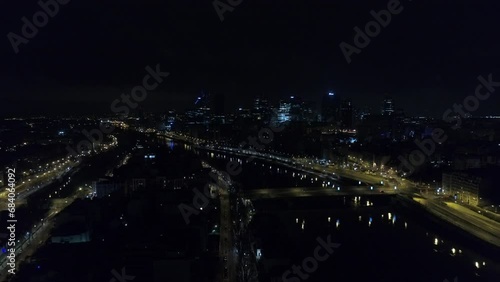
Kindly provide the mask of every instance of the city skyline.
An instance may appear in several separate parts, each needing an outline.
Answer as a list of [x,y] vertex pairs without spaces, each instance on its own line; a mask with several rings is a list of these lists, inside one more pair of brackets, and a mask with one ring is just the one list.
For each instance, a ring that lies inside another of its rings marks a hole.
[[[143,105],[156,112],[168,108],[184,109],[202,89],[226,95],[229,107],[234,108],[258,95],[265,95],[273,99],[295,95],[319,101],[323,92],[334,91],[353,100],[354,104],[364,107],[374,103],[383,95],[390,94],[409,114],[438,116],[448,107],[474,92],[476,77],[490,73],[500,74],[495,58],[500,42],[490,35],[496,25],[496,17],[488,15],[498,3],[481,3],[469,8],[465,3],[450,6],[443,3],[432,3],[433,10],[424,2],[400,2],[404,9],[399,15],[392,15],[391,22],[358,54],[352,55],[352,63],[347,63],[339,46],[342,41],[353,45],[354,27],[363,28],[373,17],[370,12],[383,10],[388,2],[368,2],[364,5],[355,5],[347,1],[334,4],[316,4],[282,2],[242,3],[236,11],[226,14],[224,22],[220,22],[211,4],[189,3],[144,4],[141,8],[142,13],[133,13],[136,9],[135,4],[121,3],[121,10],[110,24],[105,17],[115,4],[99,4],[101,10],[92,9],[96,3],[69,3],[61,8],[59,14],[28,43],[19,45],[19,53],[15,54],[7,37],[0,46],[3,63],[0,70],[0,81],[4,87],[0,94],[6,107],[2,111],[17,114],[47,110],[63,112],[81,111],[79,104],[94,104],[103,111],[111,101],[140,82],[145,66],[160,63],[171,75],[168,83],[162,84]],[[30,18],[31,14],[18,4],[8,3],[13,6],[5,16],[7,32],[19,34],[23,25],[22,16]],[[496,94],[489,103],[478,110],[478,114],[496,114],[494,105],[500,102]],[[66,24],[72,27],[71,33],[61,36]],[[427,21],[417,20],[424,14]],[[39,7],[33,2],[32,10]],[[171,24],[181,20],[181,25]]]
[[274,0],[147,0],[133,1],[26,0],[5,2],[0,11],[0,198],[0,282],[182,281],[187,282],[346,282],[369,281],[400,282],[443,281],[498,282],[500,275],[500,191],[496,177],[500,174],[500,41],[497,37],[499,1],[359,0]]

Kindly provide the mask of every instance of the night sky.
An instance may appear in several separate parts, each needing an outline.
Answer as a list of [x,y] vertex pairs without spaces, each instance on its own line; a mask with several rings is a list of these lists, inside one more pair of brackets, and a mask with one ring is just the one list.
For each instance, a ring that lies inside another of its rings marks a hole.
[[[142,104],[146,110],[161,111],[173,108],[182,110],[191,106],[201,90],[213,93],[224,93],[227,99],[227,110],[240,105],[245,106],[256,95],[263,94],[275,100],[292,95],[301,96],[319,102],[322,94],[332,90],[343,97],[351,98],[356,106],[371,106],[377,112],[385,93],[392,95],[396,103],[408,113],[441,116],[445,110],[474,92],[479,75],[493,74],[493,80],[500,81],[499,1],[449,1],[402,0],[403,11],[392,19],[360,54],[353,54],[351,64],[347,63],[339,47],[342,40],[353,46],[354,26],[363,28],[372,18],[369,11],[386,9],[388,1],[337,1],[245,0],[231,12],[224,13],[224,22],[220,21],[211,1],[180,0],[176,1],[120,1],[74,0],[60,6],[60,10],[28,43],[19,45],[19,54],[15,54],[7,36],[8,32],[21,33],[23,15],[30,19],[41,7],[33,0],[3,1],[1,13],[0,114],[110,112],[110,103],[122,93],[129,93],[132,87],[141,83],[146,66],[160,64],[162,71],[170,72],[170,76]],[[500,90],[481,104],[477,114],[499,114]]]

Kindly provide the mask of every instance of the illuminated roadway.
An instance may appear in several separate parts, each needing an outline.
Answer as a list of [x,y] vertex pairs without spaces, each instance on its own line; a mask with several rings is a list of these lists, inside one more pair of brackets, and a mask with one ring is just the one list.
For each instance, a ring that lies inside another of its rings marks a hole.
[[[73,163],[69,161],[65,161],[63,165],[45,172],[34,175],[29,176],[32,181],[24,181],[20,183],[15,182],[16,206],[19,206],[25,202],[23,201],[33,193],[40,190],[53,183],[71,171],[75,167],[79,165],[79,162]],[[9,188],[7,186],[2,188],[2,192],[0,192],[0,210],[7,210],[7,196],[9,192],[5,189]]]
[[500,223],[490,219],[480,214],[453,202],[442,202],[439,200],[420,198],[414,198],[414,200],[423,206],[434,215],[455,225],[475,236],[483,240],[499,247],[500,247]]
[[387,178],[380,175],[370,175],[360,171],[356,171],[340,167],[338,165],[332,166],[322,165],[315,163],[310,159],[302,158],[287,157],[277,156],[270,153],[261,152],[247,149],[226,147],[210,145],[201,145],[201,143],[205,141],[194,138],[177,134],[170,133],[163,135],[169,138],[180,140],[197,146],[202,149],[241,156],[263,160],[298,170],[300,170],[318,175],[321,174],[330,174],[339,177],[343,177],[353,179],[357,181],[361,181],[368,184],[375,185],[384,182],[392,181],[403,188],[406,186],[405,180],[393,176],[394,180],[388,180]]
[[[42,219],[38,225],[34,225],[29,238],[23,237],[22,239],[18,238],[21,241],[16,244],[16,272],[19,265],[25,258],[32,254],[40,247],[44,244],[44,242],[50,238],[50,231],[52,230],[55,216],[62,211],[73,202],[76,198],[84,198],[90,191],[83,189],[81,190],[77,190],[73,195],[66,198],[54,199],[51,206],[50,211],[46,217]],[[2,254],[0,261],[0,281],[6,281],[7,274],[6,259],[5,254]],[[21,234],[17,234],[19,237]]]
[[[390,180],[381,175],[368,174],[361,171],[357,171],[336,165],[324,165],[316,163],[313,159],[283,157],[257,151],[209,145],[200,145],[206,141],[190,137],[177,134],[169,133],[167,137],[184,141],[195,145],[202,149],[215,151],[242,156],[251,157],[271,162],[302,171],[321,177],[334,178],[343,177],[353,179],[371,185],[380,184],[383,182],[385,193],[397,194],[411,194],[412,190],[429,190],[429,186],[418,185],[411,181],[392,175]],[[500,247],[500,223],[490,219],[463,206],[453,203],[440,204],[441,200],[413,199],[426,207],[428,211],[434,215],[455,225],[481,239],[492,244]],[[365,187],[342,187],[340,191],[330,188],[292,187],[288,188],[268,189],[262,189],[250,191],[245,191],[245,196],[251,198],[301,197],[327,195],[355,195],[372,193]],[[392,190],[393,186],[397,186],[397,190]],[[380,186],[373,189],[381,190]]]
[[[70,155],[42,166],[43,165],[38,166],[41,170],[43,166],[44,171],[36,174],[24,175],[24,178],[29,178],[21,182],[18,179],[21,173],[18,169],[15,174],[15,180],[16,206],[23,204],[25,199],[33,193],[42,189],[58,180],[62,182],[62,177],[70,173],[74,173],[78,171],[81,164],[81,160],[73,161],[70,160]],[[6,200],[9,192],[5,189],[9,188],[6,184],[2,187],[0,187],[0,210],[6,210],[8,201]],[[106,148],[101,150],[97,153],[105,152],[116,146],[117,146],[117,139],[112,134],[113,141],[108,144],[102,144]],[[81,153],[78,157],[84,157]],[[8,180],[4,181],[8,183]]]
[[229,282],[236,281],[237,274],[236,273],[236,266],[238,259],[234,246],[233,239],[233,226],[231,214],[231,209],[229,195],[229,188],[230,184],[223,180],[219,174],[218,181],[218,187],[220,202],[220,231],[219,252],[219,256],[222,261],[220,272],[220,281]]

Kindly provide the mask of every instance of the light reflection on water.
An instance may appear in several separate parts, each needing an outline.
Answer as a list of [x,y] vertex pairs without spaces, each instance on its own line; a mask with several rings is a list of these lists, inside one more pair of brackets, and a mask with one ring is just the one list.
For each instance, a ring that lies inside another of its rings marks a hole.
[[[332,200],[329,205],[325,199],[315,201],[311,199],[263,200],[253,201],[257,212],[255,219],[256,229],[264,246],[268,242],[289,242],[292,249],[291,253],[296,254],[298,262],[300,257],[307,257],[315,238],[329,234],[335,237],[335,241],[342,244],[338,257],[332,258],[333,262],[324,268],[316,278],[313,274],[308,281],[349,281],[342,273],[346,272],[350,269],[356,272],[370,273],[377,268],[380,273],[377,278],[370,281],[443,281],[446,277],[451,282],[456,275],[463,281],[495,281],[490,279],[498,274],[498,264],[485,256],[481,255],[445,236],[438,233],[418,220],[404,214],[404,210],[396,209],[375,199],[366,198],[374,202],[376,207],[359,207],[359,197],[347,197],[346,205],[342,199]],[[277,244],[269,244],[268,249],[262,248],[264,262],[268,252],[275,254],[282,248]],[[370,276],[356,273],[350,281],[360,281],[359,279],[370,279]],[[282,233],[262,229],[264,225],[282,229]],[[292,202],[305,200],[308,204]],[[315,280],[325,278],[330,276],[331,280]],[[410,275],[414,278],[405,279],[406,275]],[[292,207],[285,210],[283,206]],[[264,222],[271,220],[272,224]],[[284,200],[289,204],[283,205]]]
[[[404,210],[395,210],[389,202],[366,196],[355,197],[337,197],[327,208],[313,204],[283,203],[279,200],[269,200],[264,204],[257,201],[254,205],[258,211],[254,218],[259,241],[262,246],[262,261],[266,261],[266,254],[272,253],[275,257],[285,249],[290,251],[284,256],[292,257],[292,262],[299,261],[308,256],[316,237],[331,233],[342,246],[339,250],[339,256],[330,259],[318,270],[318,274],[313,275],[306,281],[442,281],[446,278],[450,281],[459,276],[460,281],[498,281],[500,264],[474,251],[474,244],[461,240],[462,244],[455,243],[457,234],[441,234],[426,222],[406,215]],[[263,182],[269,187],[276,183],[272,181],[279,177],[278,185],[328,187],[341,187],[334,180],[312,177],[304,172],[274,165],[257,160],[247,163],[245,158],[196,149],[187,144],[183,144],[182,148],[223,166],[230,160],[234,160],[245,166],[239,179],[243,186],[249,188],[261,188]],[[274,220],[272,225],[262,224],[267,220]],[[171,149],[175,148],[178,144],[167,143]],[[261,282],[266,282],[265,275]],[[260,178],[257,184],[256,177]]]

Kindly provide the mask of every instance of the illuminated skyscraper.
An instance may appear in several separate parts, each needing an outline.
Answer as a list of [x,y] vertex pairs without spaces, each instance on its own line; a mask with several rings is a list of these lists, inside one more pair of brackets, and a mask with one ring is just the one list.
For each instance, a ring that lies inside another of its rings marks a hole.
[[252,113],[253,115],[256,120],[269,120],[270,118],[270,106],[268,101],[266,97],[260,96],[259,96],[254,99]]
[[290,101],[286,100],[281,100],[279,104],[278,115],[278,121],[281,122],[287,122],[291,120],[291,107],[292,105]]
[[313,103],[309,101],[304,100],[300,97],[296,96],[290,96],[290,98],[285,100],[281,100],[279,105],[278,114],[278,122],[285,122],[290,121],[297,122],[312,121],[314,118],[313,107]]

